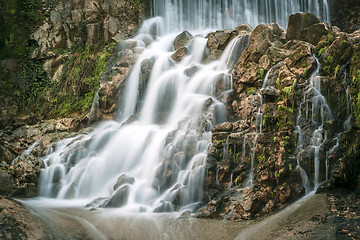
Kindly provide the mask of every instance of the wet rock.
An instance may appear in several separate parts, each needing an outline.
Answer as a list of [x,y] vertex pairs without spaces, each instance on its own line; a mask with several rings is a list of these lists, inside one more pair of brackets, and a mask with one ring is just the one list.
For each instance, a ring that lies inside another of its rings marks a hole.
[[185,47],[190,41],[193,37],[188,31],[184,31],[176,37],[173,44],[175,51],[176,51],[181,48]]
[[11,175],[4,171],[0,169],[0,195],[10,195],[12,193],[13,189],[13,177]]
[[206,36],[208,39],[207,45],[209,49],[214,50],[219,50],[223,51],[226,47],[229,42],[235,37],[237,36],[237,32],[235,30],[227,29],[229,30],[217,31],[213,33],[210,33]]
[[171,57],[174,61],[179,62],[186,56],[189,52],[188,48],[184,47],[182,47],[178,49]]
[[303,31],[308,28],[312,25],[315,24],[320,23],[320,21],[314,14],[310,13],[298,13],[290,15],[288,25],[286,37],[287,40],[302,40],[304,35]]
[[247,34],[251,33],[252,29],[253,30],[251,26],[248,24],[242,24],[236,27],[236,31],[237,31],[239,35],[241,34],[245,34],[243,33]]
[[117,189],[112,196],[109,201],[105,203],[103,207],[108,208],[116,208],[121,207],[126,204],[128,199],[130,188],[130,187],[128,184]]
[[122,175],[118,178],[116,183],[113,187],[114,191],[115,191],[120,187],[123,185],[127,184],[131,184],[130,185],[134,183],[135,182],[135,178],[127,175],[125,174]]
[[50,233],[49,229],[40,221],[34,213],[21,203],[13,199],[5,197],[0,196],[0,238],[3,239],[55,239]]
[[173,204],[169,202],[162,201],[160,206],[156,207],[153,212],[157,213],[172,212],[176,209],[175,208]]
[[85,207],[89,208],[93,208],[98,207],[104,204],[104,202],[109,201],[109,198],[104,197],[100,197],[98,198],[97,198],[90,203],[85,206]]

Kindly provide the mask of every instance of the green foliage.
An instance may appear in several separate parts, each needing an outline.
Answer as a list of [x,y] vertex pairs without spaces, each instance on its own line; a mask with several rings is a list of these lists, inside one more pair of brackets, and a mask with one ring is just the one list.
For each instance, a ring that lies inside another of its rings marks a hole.
[[20,77],[22,80],[22,85],[19,90],[19,94],[18,99],[22,107],[27,107],[31,106],[38,108],[43,103],[46,89],[50,84],[50,80],[49,79],[44,71],[42,64],[39,62],[25,62],[20,65]]
[[332,32],[328,32],[327,35],[328,36],[315,47],[315,52],[318,57],[320,57],[327,49],[335,40],[335,34]]
[[265,148],[261,154],[257,156],[257,159],[258,163],[264,163],[266,159],[265,152]]
[[263,78],[265,73],[264,69],[262,68],[260,68],[259,71],[260,78]]
[[13,58],[26,58],[34,47],[30,44],[30,34],[33,32],[34,28],[43,22],[45,18],[42,12],[42,0],[10,0],[6,1],[2,1],[0,4],[0,59]]
[[279,89],[281,86],[281,82],[280,78],[277,78],[276,82]]
[[256,92],[256,88],[254,87],[249,87],[251,88],[247,88],[247,96],[249,96],[255,93]]
[[279,105],[277,110],[277,114],[276,129],[288,128],[292,129],[294,126],[294,116],[293,109],[288,107]]
[[292,87],[284,87],[282,91],[284,94],[284,99],[287,98],[289,98],[291,96],[292,92]]
[[337,75],[337,74],[340,68],[338,64],[336,68],[335,69],[334,75],[336,79]]
[[50,95],[55,97],[51,99],[49,116],[56,116],[65,117],[75,113],[83,114],[91,108],[94,97],[100,85],[100,79],[106,68],[108,59],[110,55],[109,50],[110,46],[105,47],[101,44],[93,46],[84,46],[79,48],[75,52],[64,64],[64,70],[61,81],[56,86],[50,90],[51,94]]
[[307,68],[303,68],[303,70],[302,77],[305,78],[307,77]]
[[324,47],[320,49],[318,53],[319,58],[325,51],[326,51],[328,47]]

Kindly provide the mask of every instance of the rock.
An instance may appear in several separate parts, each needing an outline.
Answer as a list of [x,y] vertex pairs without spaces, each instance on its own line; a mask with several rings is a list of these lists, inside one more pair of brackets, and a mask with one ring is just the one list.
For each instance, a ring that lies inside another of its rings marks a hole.
[[106,201],[102,207],[109,208],[117,208],[122,206],[126,204],[128,199],[130,188],[130,187],[128,184],[117,189],[107,203]]
[[135,178],[127,175],[125,174],[122,175],[118,178],[116,183],[113,187],[114,191],[116,190],[123,185],[128,184],[133,184],[135,182]]
[[303,38],[303,31],[311,26],[311,25],[315,24],[320,23],[320,21],[314,14],[310,13],[298,13],[290,15],[288,25],[286,37],[287,40],[302,40]]
[[13,177],[11,175],[4,171],[0,169],[0,195],[4,195],[6,196],[11,194],[13,190]]
[[56,130],[61,131],[59,132],[69,131],[73,132],[78,130],[79,125],[79,121],[73,118],[65,118],[57,121],[56,126]]
[[61,15],[58,11],[54,10],[52,10],[50,14],[50,19],[55,31],[57,31],[61,30],[62,26],[62,20]]
[[92,23],[94,24],[90,24],[86,25],[87,40],[86,38],[86,40],[87,44],[91,45],[97,42],[98,38],[99,31],[100,29],[100,25],[97,23]]
[[182,47],[178,49],[171,57],[174,61],[179,62],[189,53],[189,51],[186,47]]
[[235,37],[237,36],[237,32],[235,30],[227,29],[229,30],[217,31],[213,33],[210,33],[206,36],[208,39],[207,45],[210,50],[219,50],[223,51],[226,47],[229,42]]
[[176,209],[175,208],[173,204],[168,202],[162,201],[161,205],[157,207],[152,211],[156,213],[172,212]]
[[237,30],[238,34],[242,34],[244,33],[248,34],[251,33],[252,29],[253,30],[251,26],[248,24],[242,24],[236,27],[236,32]]
[[328,23],[322,23],[319,23],[311,25],[310,27],[304,30],[304,40],[316,46],[322,38],[324,34],[325,36],[326,31],[329,31],[330,27]]
[[0,197],[0,239],[54,239],[50,234],[49,230],[36,216],[33,211],[24,206],[23,204],[13,199],[1,196]]
[[175,51],[176,51],[181,48],[186,46],[193,37],[188,31],[184,31],[176,37],[173,44]]

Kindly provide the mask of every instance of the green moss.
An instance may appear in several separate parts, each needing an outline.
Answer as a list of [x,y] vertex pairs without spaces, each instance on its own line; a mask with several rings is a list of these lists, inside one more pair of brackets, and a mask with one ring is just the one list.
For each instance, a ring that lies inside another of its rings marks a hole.
[[256,92],[256,88],[254,87],[249,87],[251,88],[247,88],[247,96],[249,96],[255,93]]
[[260,78],[263,78],[265,73],[264,69],[262,68],[260,68],[259,71]]
[[85,113],[91,108],[94,97],[100,85],[100,79],[102,75],[106,70],[107,62],[110,56],[110,49],[113,45],[106,46],[101,44],[93,46],[85,46],[78,48],[68,60],[64,64],[64,70],[61,81],[57,83],[54,87],[49,90],[51,96],[53,96],[48,106],[48,117],[55,117],[58,115],[61,117],[65,117],[75,113],[77,113],[81,115]]
[[33,47],[30,43],[30,36],[36,26],[40,25],[44,21],[45,17],[42,11],[42,0],[10,0],[6,1],[1,1],[0,6],[0,59],[15,58],[26,58],[33,49]]

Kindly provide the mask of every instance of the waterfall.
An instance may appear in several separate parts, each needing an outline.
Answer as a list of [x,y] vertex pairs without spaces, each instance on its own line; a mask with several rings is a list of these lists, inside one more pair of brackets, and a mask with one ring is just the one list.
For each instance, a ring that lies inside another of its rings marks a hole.
[[275,22],[279,24],[282,28],[286,28],[289,15],[298,12],[309,12],[313,13],[323,21],[330,22],[329,5],[327,0],[237,0],[185,0],[175,0],[171,1],[165,0],[152,0],[153,16],[162,16],[165,20],[167,31],[176,31],[186,29],[209,29],[207,28],[217,29],[234,28],[241,23],[248,23],[254,27],[259,24]]
[[[41,174],[41,196],[62,199],[88,199],[89,206],[104,207],[121,207],[123,212],[163,212],[195,209],[203,196],[202,188],[208,147],[211,142],[211,127],[226,120],[226,112],[224,104],[218,100],[232,90],[232,76],[228,73],[233,57],[238,58],[241,53],[238,49],[244,49],[243,44],[248,44],[249,37],[234,38],[228,45],[220,60],[206,65],[201,63],[207,41],[203,36],[197,35],[185,46],[192,52],[177,63],[171,60],[173,52],[172,44],[177,34],[169,34],[159,38],[146,48],[145,47],[128,78],[123,109],[117,121],[110,121],[100,124],[92,133],[59,142],[54,149],[44,160],[46,167]],[[154,58],[153,65],[143,102],[137,112],[139,88],[141,79],[141,62]],[[145,46],[140,37],[136,36],[137,46]],[[187,74],[194,66],[197,70],[193,74]],[[136,113],[135,121],[126,121]],[[234,46],[238,46],[237,51],[233,51]],[[141,34],[150,34],[143,30]]]
[[[248,23],[254,26],[260,23],[271,22],[278,22],[282,27],[286,26],[289,14],[300,11],[312,12],[324,20],[329,21],[327,1],[293,0],[288,1],[278,0],[242,0],[237,1],[205,0],[194,1],[190,0],[153,0],[153,18],[145,21],[137,36],[130,40],[142,51],[127,78],[126,88],[116,121],[107,121],[100,124],[91,133],[60,141],[43,159],[46,167],[41,171],[40,188],[40,195],[47,198],[68,199],[85,199],[89,206],[119,208],[124,212],[162,212],[196,210],[203,198],[203,185],[207,153],[211,140],[211,127],[226,121],[226,108],[224,104],[227,95],[232,89],[232,77],[229,71],[249,42],[249,36],[236,37],[229,43],[220,59],[207,64],[202,63],[207,41],[205,34],[211,29],[233,28],[242,23]],[[189,52],[179,63],[170,58],[174,53],[173,41],[182,29],[190,30],[194,37],[185,45]],[[144,61],[153,61],[150,76],[145,86],[142,86],[141,66]],[[254,142],[254,152],[256,150],[257,136],[262,133],[261,105],[257,113],[256,135]],[[140,88],[144,88],[144,96],[139,96]],[[253,170],[255,152],[251,156]],[[252,174],[249,179],[252,184]],[[314,141],[318,140],[314,134]],[[260,102],[262,97],[259,93]]]

